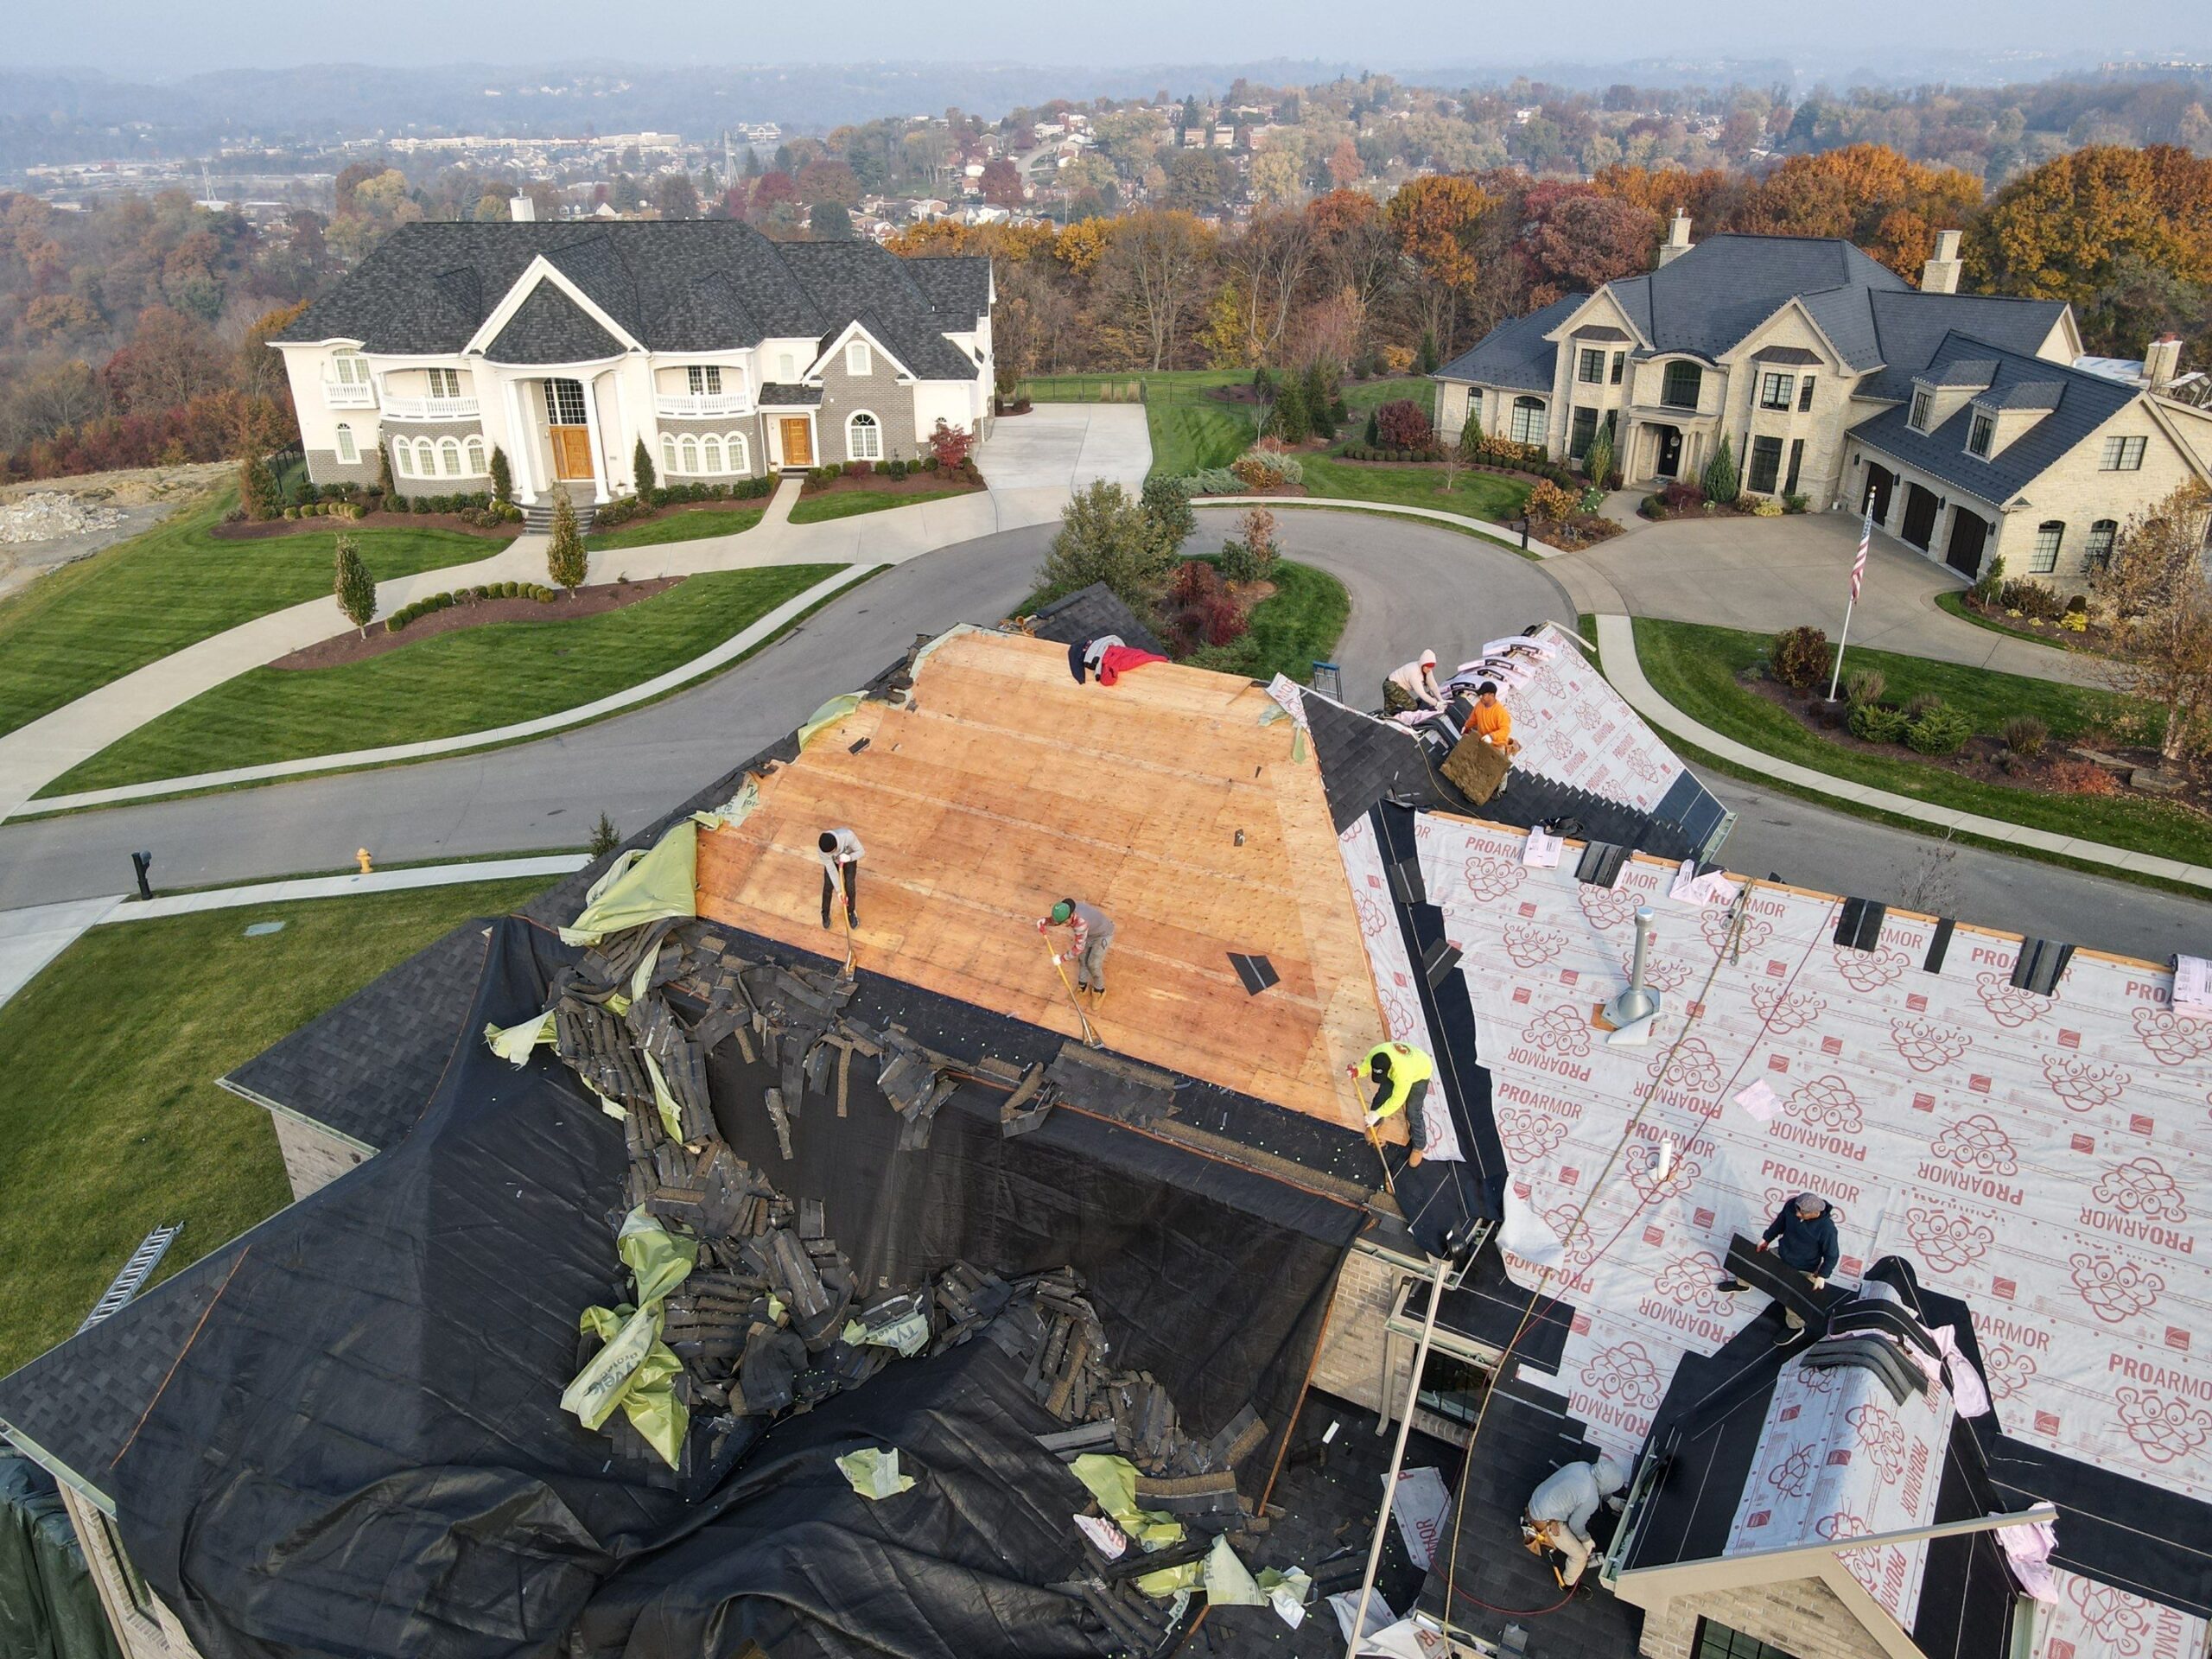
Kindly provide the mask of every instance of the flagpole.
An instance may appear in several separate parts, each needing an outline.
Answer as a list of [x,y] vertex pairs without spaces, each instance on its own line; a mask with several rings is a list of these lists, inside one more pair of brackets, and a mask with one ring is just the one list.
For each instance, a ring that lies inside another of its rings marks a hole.
[[1850,578],[1847,611],[1838,644],[1827,700],[1832,705],[1836,699],[1841,664],[1847,643],[1849,626],[1862,581],[1871,544],[1872,524],[1872,485],[1862,523],[1862,533]]

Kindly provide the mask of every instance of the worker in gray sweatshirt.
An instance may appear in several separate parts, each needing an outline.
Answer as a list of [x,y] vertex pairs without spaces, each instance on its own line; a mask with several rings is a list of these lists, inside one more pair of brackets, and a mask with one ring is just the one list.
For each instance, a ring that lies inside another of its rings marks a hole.
[[818,839],[818,855],[824,871],[820,920],[825,929],[830,926],[832,904],[841,887],[849,925],[858,926],[856,906],[857,866],[865,855],[864,846],[850,828],[837,828],[823,831]]
[[1057,961],[1076,963],[1077,990],[1090,989],[1103,998],[1104,994],[1103,962],[1116,930],[1112,920],[1095,906],[1067,898],[1054,905],[1049,915],[1037,923],[1040,934],[1049,927],[1065,926],[1071,930],[1071,948],[1057,954]]

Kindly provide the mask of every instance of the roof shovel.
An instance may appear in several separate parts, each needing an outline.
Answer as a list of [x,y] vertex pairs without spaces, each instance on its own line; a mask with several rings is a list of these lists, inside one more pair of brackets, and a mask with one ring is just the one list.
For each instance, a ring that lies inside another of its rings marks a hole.
[[1105,1046],[1090,1020],[1072,985],[1065,975],[1059,954],[1053,947],[1051,939],[1044,939],[1056,974],[1077,1015],[1082,1038],[1088,1047],[1099,1048]]

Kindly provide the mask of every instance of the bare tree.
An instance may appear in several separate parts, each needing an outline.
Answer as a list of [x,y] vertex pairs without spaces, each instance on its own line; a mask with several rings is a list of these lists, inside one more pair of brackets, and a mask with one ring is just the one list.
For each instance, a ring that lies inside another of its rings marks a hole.
[[1129,214],[1115,226],[1107,253],[1098,265],[1097,287],[1111,306],[1123,315],[1147,354],[1150,369],[1163,368],[1205,292],[1213,255],[1211,235],[1193,216],[1182,212],[1147,210]]
[[1249,361],[1268,361],[1281,343],[1315,252],[1311,225],[1302,213],[1290,212],[1255,215],[1242,236],[1224,245],[1224,264],[1235,283]]
[[2166,716],[2160,752],[2166,761],[2177,761],[2202,745],[2212,711],[2212,574],[2207,568],[2207,522],[2212,519],[2212,493],[2194,480],[2130,520],[2106,563],[2091,573],[2092,589],[2111,612],[2113,632],[2124,655],[2109,671],[2114,687],[2158,703]]

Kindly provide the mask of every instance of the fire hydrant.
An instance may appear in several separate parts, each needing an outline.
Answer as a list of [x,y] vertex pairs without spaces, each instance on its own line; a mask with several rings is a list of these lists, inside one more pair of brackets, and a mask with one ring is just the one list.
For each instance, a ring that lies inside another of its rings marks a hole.
[[365,874],[372,873],[372,864],[371,853],[365,847],[357,850],[356,855],[360,873]]

